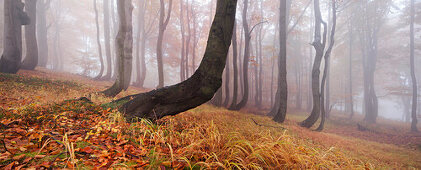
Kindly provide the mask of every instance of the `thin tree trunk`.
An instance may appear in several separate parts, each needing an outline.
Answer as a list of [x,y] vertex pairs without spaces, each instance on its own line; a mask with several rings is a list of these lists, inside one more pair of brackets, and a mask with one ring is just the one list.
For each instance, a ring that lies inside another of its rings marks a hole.
[[227,57],[226,65],[225,70],[225,99],[223,105],[224,107],[228,107],[229,102],[230,98],[230,87],[229,89],[230,83],[230,66],[229,66],[230,64],[229,57]]
[[112,62],[110,36],[110,31],[111,33],[110,26],[110,1],[108,0],[104,0],[103,3],[104,13],[103,11],[104,22],[104,26],[105,50],[106,57],[107,63],[107,72],[105,76],[103,77],[105,80],[109,80],[111,77],[113,68],[112,66]]
[[185,52],[185,40],[184,19],[184,4],[183,0],[181,0],[180,3],[180,18],[181,36],[181,45],[182,47],[181,52],[180,69],[180,82],[185,80],[186,79],[185,70]]
[[100,34],[99,19],[99,15],[98,13],[96,0],[93,0],[94,5],[93,3],[95,14],[96,31],[96,35],[97,41],[99,60],[100,58],[100,70],[99,74],[95,77],[95,79],[99,79],[103,76],[104,68],[104,63],[102,53],[102,49],[100,39]]
[[[157,88],[162,88],[164,85],[164,80],[163,61],[163,51],[162,47],[163,43],[164,33],[169,22],[171,14],[172,4],[172,0],[169,0],[169,3],[167,15],[165,14],[165,9],[165,5],[164,0],[160,0],[160,10],[159,27],[159,31],[157,45],[157,58],[158,70],[159,82]],[[166,19],[165,16],[165,15],[166,15]]]
[[238,75],[237,60],[238,53],[237,44],[237,25],[235,21],[234,25],[234,29],[232,39],[233,58],[233,95],[231,104],[228,108],[230,109],[234,107],[237,103],[238,91],[238,79],[239,73]]
[[25,33],[26,47],[27,51],[26,52],[26,56],[22,64],[22,69],[33,70],[34,70],[38,63],[38,47],[36,33],[36,8],[37,0],[25,0],[25,4],[26,4],[25,10],[29,17],[31,21],[29,25],[25,26]]
[[348,65],[349,73],[349,79],[348,83],[349,91],[348,95],[349,99],[350,109],[350,119],[352,119],[354,115],[354,106],[353,95],[352,74],[353,70],[352,65],[352,59],[353,45],[352,47],[353,41],[353,30],[351,21],[350,20],[348,25],[349,33],[349,67]]
[[187,0],[186,5],[186,10],[187,28],[187,32],[188,34],[186,42],[185,62],[184,70],[185,72],[186,78],[189,77],[189,59],[190,49],[191,33],[190,16],[189,0]]
[[48,60],[48,37],[47,39],[48,31],[46,16],[46,11],[50,8],[51,0],[39,0],[37,6],[37,22],[36,26],[38,45],[38,56],[39,58],[38,65],[42,67],[46,67]]
[[410,69],[411,73],[412,87],[413,88],[412,95],[412,111],[411,115],[412,117],[411,130],[412,132],[416,132],[418,131],[417,126],[417,99],[418,95],[417,90],[417,81],[415,71],[415,67],[414,44],[414,26],[415,10],[415,6],[414,1],[416,0],[411,0],[411,13],[410,32],[410,63],[411,67]]
[[154,90],[149,92],[125,97],[115,101],[116,103],[125,102],[120,110],[124,113],[127,118],[141,117],[155,120],[170,115],[174,115],[198,106],[206,102],[212,98],[215,93],[222,85],[222,76],[231,40],[235,18],[237,0],[218,0],[215,18],[209,34],[208,43],[203,59],[199,67],[191,77],[185,81],[175,85]]

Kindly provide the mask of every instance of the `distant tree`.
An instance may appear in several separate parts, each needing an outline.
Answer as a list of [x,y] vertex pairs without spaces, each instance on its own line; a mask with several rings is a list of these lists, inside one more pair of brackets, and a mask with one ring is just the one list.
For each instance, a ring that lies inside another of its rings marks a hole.
[[0,72],[5,73],[13,73],[13,74],[17,73],[21,66],[22,52],[22,28],[21,30],[22,25],[27,25],[30,23],[30,19],[27,14],[23,11],[24,7],[24,3],[20,0],[4,0],[4,48],[2,56],[0,60]]
[[48,58],[48,38],[47,36],[48,32],[48,28],[51,26],[47,26],[46,12],[50,9],[51,1],[52,0],[38,0],[36,18],[37,16],[37,22],[36,26],[37,26],[36,30],[37,30],[38,50],[38,56],[39,58],[38,65],[42,67],[46,67],[47,66]]
[[234,108],[237,103],[238,89],[238,70],[237,59],[238,55],[237,38],[237,25],[235,21],[234,26],[234,28],[232,40],[233,58],[233,94],[231,104],[232,105],[226,107],[230,108]]
[[103,3],[104,12],[103,10],[104,24],[104,42],[105,52],[107,63],[107,72],[103,78],[108,81],[111,77],[113,68],[112,65],[111,46],[111,42],[110,37],[111,33],[110,20],[110,0],[104,0]]
[[186,79],[185,64],[186,51],[185,50],[186,47],[185,43],[186,39],[185,30],[184,13],[184,1],[182,0],[180,0],[180,14],[179,18],[180,22],[181,40],[181,47],[182,47],[180,51],[181,51],[180,68],[180,81],[184,81]]
[[132,50],[133,46],[132,27],[132,12],[133,8],[131,0],[126,0],[122,1],[117,1],[118,14],[119,20],[119,30],[116,39],[116,52],[118,68],[117,78],[113,86],[102,92],[105,96],[115,96],[123,90],[125,90],[129,87],[131,78],[132,66]]
[[25,26],[25,30],[26,52],[26,56],[22,64],[22,69],[33,70],[34,70],[38,63],[38,46],[36,34],[36,10],[37,0],[25,0],[25,4],[26,4],[25,10],[29,17],[31,21],[29,25]]
[[100,38],[100,33],[99,20],[99,16],[97,8],[97,4],[96,0],[93,0],[93,3],[95,15],[96,33],[97,42],[98,50],[98,55],[100,62],[100,71],[96,77],[94,78],[97,79],[98,79],[102,78],[104,70],[104,63],[102,55],[102,50]]
[[217,3],[215,18],[209,33],[208,42],[204,56],[200,65],[194,74],[187,80],[175,85],[157,89],[146,93],[142,93],[125,97],[115,101],[115,103],[124,103],[121,108],[121,111],[125,114],[127,118],[141,117],[155,120],[168,115],[175,115],[179,113],[196,107],[210,100],[222,84],[222,74],[225,67],[226,59],[231,42],[236,11],[237,0],[218,0]]
[[160,10],[159,25],[159,29],[157,45],[157,58],[158,70],[159,82],[157,87],[161,89],[164,85],[164,80],[163,61],[163,51],[162,47],[164,35],[164,33],[169,22],[171,15],[172,4],[172,0],[169,0],[168,11],[166,15],[165,9],[165,5],[164,0],[160,0]]
[[411,112],[412,117],[411,130],[412,132],[416,132],[418,131],[417,126],[417,104],[418,100],[417,99],[418,95],[417,90],[417,81],[415,71],[415,52],[414,48],[415,46],[414,37],[415,39],[414,30],[415,10],[415,5],[414,1],[416,0],[411,0],[411,8],[410,13],[411,17],[410,22],[410,63],[411,67],[410,68],[412,84],[412,114]]

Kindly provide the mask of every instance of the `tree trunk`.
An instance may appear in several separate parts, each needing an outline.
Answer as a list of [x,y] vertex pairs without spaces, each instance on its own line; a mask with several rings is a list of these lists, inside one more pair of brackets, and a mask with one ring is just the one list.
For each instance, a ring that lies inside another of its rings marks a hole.
[[36,8],[37,0],[25,0],[26,5],[25,10],[29,17],[31,21],[30,25],[25,26],[25,38],[27,51],[26,52],[26,56],[22,64],[22,69],[30,70],[34,70],[38,63],[38,47],[36,33]]
[[164,80],[163,61],[163,54],[162,45],[163,43],[164,33],[169,22],[169,21],[171,14],[172,4],[172,0],[169,0],[169,3],[168,10],[166,18],[165,17],[165,5],[164,0],[160,0],[160,10],[159,27],[159,31],[157,45],[157,58],[158,70],[159,82],[157,88],[162,88],[164,85]]
[[354,115],[354,106],[353,95],[352,74],[353,70],[352,65],[352,59],[353,45],[352,47],[353,39],[353,30],[351,21],[350,20],[348,25],[349,33],[349,67],[348,65],[349,72],[348,72],[349,74],[348,78],[349,78],[348,82],[349,92],[348,94],[350,107],[350,119],[352,119]]
[[209,34],[208,43],[203,59],[199,67],[193,75],[185,81],[175,85],[154,90],[149,92],[125,97],[114,102],[129,102],[124,103],[120,110],[123,112],[128,119],[137,117],[153,119],[154,120],[170,115],[175,115],[179,113],[196,107],[210,100],[222,84],[222,74],[225,67],[226,59],[231,42],[236,10],[236,0],[218,0],[216,14]]
[[[278,74],[278,80],[277,97],[279,96],[278,101],[279,102],[275,104],[276,108],[275,112],[275,116],[273,120],[280,123],[284,122],[286,117],[287,107],[288,92],[287,87],[287,51],[287,1],[285,0],[281,0],[280,2],[280,6],[279,13],[280,11],[279,20],[279,33],[280,47],[278,65],[279,69]],[[275,101],[276,103],[276,98]]]
[[224,107],[228,107],[229,102],[230,98],[230,87],[229,89],[230,83],[230,68],[229,63],[230,65],[229,57],[227,57],[226,65],[225,70],[225,96],[224,103],[222,104]]
[[99,19],[99,15],[98,13],[96,0],[93,0],[94,5],[93,3],[95,14],[96,32],[97,44],[98,48],[98,52],[100,63],[100,70],[99,74],[95,77],[95,79],[99,79],[103,76],[104,68],[104,63],[102,55],[102,49],[100,39],[100,34]]
[[5,73],[10,73],[14,74],[17,73],[21,66],[22,50],[22,28],[21,30],[22,25],[26,25],[30,24],[30,19],[27,14],[23,10],[25,5],[19,0],[4,0],[4,45],[3,54],[0,60],[0,72]]
[[182,45],[181,52],[180,69],[180,82],[185,80],[186,79],[185,70],[185,52],[185,35],[184,24],[185,26],[184,19],[184,5],[183,0],[181,0],[180,3],[180,18],[181,36],[181,47]]
[[136,73],[137,78],[136,83],[137,86],[143,88],[144,84],[145,77],[146,71],[145,55],[145,39],[146,41],[145,35],[146,37],[145,28],[145,14],[146,0],[141,0],[139,4],[138,23],[138,31],[136,36],[137,41],[136,52],[136,62],[137,66],[136,70],[137,74]]
[[106,57],[107,63],[107,72],[105,76],[103,77],[105,80],[109,80],[111,77],[113,68],[112,64],[111,47],[110,32],[111,34],[110,25],[110,9],[109,4],[110,6],[110,1],[108,0],[104,0],[103,3],[104,13],[103,11],[104,21],[104,26],[105,50]]
[[244,53],[243,68],[242,67],[243,71],[243,86],[244,84],[243,92],[243,96],[240,102],[233,108],[231,109],[235,110],[239,110],[245,106],[247,104],[249,96],[249,91],[248,72],[249,59],[250,51],[250,41],[251,39],[250,32],[247,19],[248,5],[248,0],[244,0],[244,6],[242,16],[243,25],[245,41]]
[[411,67],[410,69],[411,73],[412,87],[412,111],[411,115],[412,117],[411,130],[412,132],[416,132],[418,131],[417,126],[417,99],[418,95],[417,90],[417,81],[415,71],[415,66],[414,47],[414,24],[415,12],[415,8],[414,1],[416,0],[411,0],[411,13],[410,32],[410,63]]
[[118,68],[117,78],[113,86],[106,90],[102,92],[105,95],[114,97],[123,90],[126,90],[129,86],[131,77],[132,55],[132,46],[133,41],[132,34],[132,13],[133,7],[130,0],[123,1],[118,1],[117,8],[118,8],[119,24],[119,30],[116,39],[116,52]]
[[48,60],[48,39],[47,34],[48,36],[48,30],[46,17],[46,13],[47,11],[50,7],[51,0],[39,0],[37,6],[37,22],[36,27],[38,43],[38,58],[39,56],[38,66],[45,67],[46,67]]
[[237,43],[237,25],[235,21],[234,25],[234,29],[232,39],[233,58],[233,95],[231,104],[228,108],[230,109],[234,107],[237,103],[238,91],[238,76],[237,59],[238,54]]
[[314,0],[315,22],[315,30],[313,46],[316,51],[316,55],[314,61],[312,71],[312,85],[313,105],[311,115],[305,120],[299,124],[303,127],[309,128],[315,124],[318,119],[320,115],[320,109],[321,105],[320,96],[321,98],[320,89],[320,67],[326,42],[326,33],[327,31],[326,24],[323,24],[324,27],[323,38],[322,40],[321,31],[321,26],[323,22],[320,10],[319,0]]
[[187,29],[187,34],[188,32],[186,43],[185,61],[184,66],[186,78],[189,77],[189,60],[190,48],[191,32],[190,17],[189,0],[187,0],[186,5]]
[[[321,88],[321,106],[324,106],[324,102],[325,96],[324,98],[324,93],[326,82],[326,80],[329,75],[328,75],[330,64],[330,62],[329,64],[331,54],[335,41],[336,21],[336,0],[332,0],[331,6],[332,14],[332,26],[330,35],[330,39],[329,46],[324,55],[325,65],[322,81]],[[327,117],[326,110],[329,112],[329,108],[331,107],[321,107],[321,122],[318,128],[317,127],[317,131],[321,131],[324,129],[324,125],[326,117]],[[326,91],[328,87],[326,85]]]

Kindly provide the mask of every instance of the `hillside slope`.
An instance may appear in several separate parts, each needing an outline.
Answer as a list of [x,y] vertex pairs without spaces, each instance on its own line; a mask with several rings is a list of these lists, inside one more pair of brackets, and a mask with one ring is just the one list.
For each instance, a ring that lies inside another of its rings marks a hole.
[[[100,106],[112,100],[95,93],[109,86],[112,82],[98,82],[74,75],[63,73],[53,73],[46,70],[22,71],[17,75],[0,74],[0,168],[5,169],[34,167],[39,168],[82,168],[86,169],[99,168],[178,168],[273,169],[296,169],[303,168],[318,169],[322,168],[363,169],[396,168],[400,169],[421,168],[421,134],[407,134],[405,129],[396,127],[389,129],[385,128],[388,122],[370,127],[368,132],[357,131],[356,122],[345,124],[342,117],[335,117],[327,123],[326,131],[321,133],[299,127],[296,122],[303,119],[305,115],[298,113],[289,113],[286,124],[277,124],[267,117],[246,113],[246,111],[236,112],[204,105],[176,116],[164,118],[155,124],[143,119],[136,123],[127,123],[121,114],[116,111]],[[68,101],[82,96],[90,97],[94,103]],[[132,87],[127,91],[118,96],[136,93],[144,90]],[[402,143],[393,138],[406,139]]]

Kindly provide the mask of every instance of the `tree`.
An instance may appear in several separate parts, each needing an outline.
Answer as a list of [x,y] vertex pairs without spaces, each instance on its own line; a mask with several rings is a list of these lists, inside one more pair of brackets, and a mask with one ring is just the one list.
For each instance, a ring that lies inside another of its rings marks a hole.
[[274,121],[279,122],[284,122],[285,118],[286,118],[287,106],[288,91],[287,90],[287,70],[286,66],[287,50],[287,20],[286,22],[287,16],[287,2],[286,0],[282,0],[280,1],[279,18],[279,35],[280,47],[278,63],[279,70],[278,77],[278,84],[277,93],[276,97],[279,99],[274,101],[279,103],[275,103],[275,109],[274,114],[275,112],[275,116],[273,119]]
[[233,110],[239,110],[245,106],[247,104],[249,96],[248,68],[249,64],[250,49],[251,31],[250,31],[247,19],[248,5],[249,5],[248,0],[244,0],[244,5],[242,13],[242,19],[244,32],[245,42],[244,53],[243,68],[243,76],[242,74],[244,87],[243,90],[243,96],[240,102],[241,103],[236,104],[236,106],[231,108]]
[[25,26],[25,35],[26,47],[27,51],[26,52],[26,56],[22,64],[22,69],[33,70],[34,70],[38,63],[38,46],[36,34],[36,8],[37,0],[25,0],[26,7],[25,8],[26,13],[28,14],[31,21],[29,25]]
[[180,28],[181,34],[181,42],[182,46],[181,51],[180,70],[180,81],[184,81],[186,79],[185,70],[185,52],[186,54],[185,47],[185,31],[184,24],[185,26],[184,19],[184,2],[181,0],[180,3],[180,16],[179,21],[180,19],[180,24],[181,30]]
[[327,88],[330,88],[326,86],[326,80],[329,73],[329,65],[330,57],[335,41],[336,21],[337,16],[336,11],[336,0],[332,0],[331,2],[332,18],[332,26],[330,36],[330,40],[328,48],[325,53],[324,56],[325,65],[324,70],[321,87],[321,113],[321,122],[318,128],[317,127],[317,131],[322,131],[324,127],[325,120],[327,116],[326,111],[330,107],[325,108],[324,106],[325,94],[325,85],[327,90]]
[[95,79],[99,79],[103,76],[104,68],[104,63],[102,55],[102,49],[100,39],[100,34],[99,19],[99,15],[98,13],[96,0],[93,0],[93,4],[95,13],[96,33],[97,42],[98,50],[98,54],[100,61],[100,71],[96,77],[95,78]]
[[165,19],[165,5],[164,0],[160,0],[160,8],[159,27],[159,31],[157,45],[157,61],[158,67],[159,83],[157,87],[161,89],[164,85],[164,81],[163,62],[163,52],[162,47],[164,35],[164,33],[169,22],[171,14],[172,4],[172,0],[169,0],[169,1],[168,11]]
[[111,49],[110,36],[111,32],[110,25],[110,1],[108,0],[104,0],[103,4],[104,12],[103,10],[104,24],[104,36],[105,40],[104,42],[105,52],[107,63],[107,72],[103,78],[108,81],[111,77],[113,68],[112,65]]
[[410,24],[410,68],[412,84],[412,114],[411,112],[412,117],[411,130],[412,132],[416,132],[418,131],[417,126],[417,95],[418,97],[417,88],[417,81],[415,71],[415,65],[414,48],[415,44],[414,39],[414,26],[415,10],[415,6],[414,1],[416,0],[411,0],[411,8],[410,16],[411,14]]
[[105,96],[115,96],[123,90],[126,90],[129,86],[131,78],[132,66],[132,48],[133,44],[132,31],[132,13],[133,7],[130,0],[123,1],[118,1],[117,6],[118,10],[119,24],[119,30],[116,39],[116,52],[118,68],[117,78],[114,84],[109,88],[102,92]]
[[125,103],[119,108],[128,118],[141,117],[155,120],[168,115],[174,115],[198,106],[210,100],[222,84],[222,75],[231,41],[236,11],[237,0],[218,0],[215,17],[211,29],[209,33],[208,42],[204,56],[200,65],[196,71],[191,77],[184,81],[175,85],[157,89],[146,93],[142,93],[125,97],[115,101],[115,103]]
[[237,105],[238,87],[238,76],[237,59],[238,54],[237,39],[237,25],[235,21],[234,25],[234,29],[232,39],[233,58],[233,95],[231,105],[227,107],[230,108],[235,107],[236,103]]
[[[323,53],[325,48],[326,42],[326,34],[327,30],[326,25],[322,19],[320,8],[319,0],[314,0],[315,23],[315,26],[314,41],[312,44],[316,52],[312,70],[312,85],[313,105],[312,110],[310,115],[307,119],[300,123],[300,125],[304,127],[309,128],[315,124],[315,123],[318,119],[320,115],[321,100],[320,87],[320,69],[321,61],[323,57]],[[323,37],[322,39],[321,30],[321,26],[323,22],[324,29],[323,33]]]
[[38,65],[42,67],[46,67],[48,60],[48,36],[47,38],[48,30],[49,26],[47,26],[46,11],[50,8],[51,2],[51,0],[38,0],[37,9],[37,25],[36,31],[37,29],[38,49],[38,56],[39,58]]
[[22,28],[21,30],[22,25],[27,25],[30,23],[30,19],[27,14],[23,11],[24,7],[24,3],[20,0],[4,0],[4,48],[2,56],[0,60],[0,72],[5,73],[10,73],[15,74],[19,70],[21,66],[22,50]]

